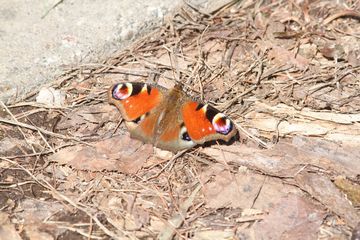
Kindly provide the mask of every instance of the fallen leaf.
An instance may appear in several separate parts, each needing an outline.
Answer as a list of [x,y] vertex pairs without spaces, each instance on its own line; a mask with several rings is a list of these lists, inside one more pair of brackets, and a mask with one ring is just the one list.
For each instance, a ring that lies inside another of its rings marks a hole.
[[[56,236],[60,234],[66,230],[62,228],[52,224],[48,224],[45,222],[56,215],[56,214],[65,213],[64,205],[59,202],[38,200],[34,199],[25,199],[19,203],[14,214],[14,219],[21,219],[22,226],[24,231],[24,234],[27,238],[32,240],[53,239],[52,234]],[[5,238],[8,239],[17,239],[15,238]]]
[[22,239],[17,231],[16,232],[15,224],[12,224],[9,218],[8,214],[7,214],[4,212],[0,212],[0,240],[9,240],[7,239],[16,240],[20,240]]
[[135,223],[138,228],[139,229],[144,226],[146,226],[148,225],[150,221],[150,217],[149,212],[144,209],[143,208],[139,206],[135,206],[132,210],[131,214],[133,215]]
[[295,66],[300,69],[306,69],[308,66],[310,62],[309,60],[305,58],[300,55],[299,54],[295,56],[295,54],[285,49],[285,48],[273,45],[270,50],[268,54],[269,54],[269,58],[274,60],[277,64],[281,65],[285,65],[290,64]]
[[339,44],[330,43],[326,43],[323,47],[319,49],[323,56],[329,59],[344,59],[345,53],[343,46]]
[[[283,197],[292,192],[296,192],[301,193],[295,187],[283,184],[279,179],[270,179],[263,175],[248,172],[235,174],[230,173],[227,169],[214,172],[214,178],[210,182],[205,183],[203,191],[205,196],[206,205],[211,208],[236,207],[247,209],[252,208],[265,210],[269,208],[279,201],[280,198]],[[206,173],[200,177],[203,179],[208,173]]]
[[317,238],[317,234],[325,216],[326,212],[306,199],[292,194],[284,198],[271,209],[268,216],[265,217],[263,221],[256,223],[254,227],[255,231],[256,239],[298,239],[309,240]]
[[117,229],[123,230],[125,225],[125,220],[124,216],[117,214],[120,212],[124,211],[123,200],[121,197],[107,194],[105,195],[106,196],[98,194],[100,195],[95,196],[93,201],[98,207],[106,216],[107,220]]
[[[111,194],[107,195],[106,197],[102,196],[98,198],[99,202],[98,204],[100,209],[104,211],[109,219],[113,222],[117,222],[117,228],[123,229],[124,228],[132,231],[136,230],[140,230],[144,225],[148,225],[150,220],[149,212],[144,209],[143,207],[136,203],[136,198],[132,195],[122,193],[115,196]],[[123,218],[119,217],[118,212],[124,211],[125,209],[127,213]]]
[[156,233],[157,234],[163,229],[166,227],[166,224],[164,220],[153,215],[151,215],[150,220],[150,226],[148,226],[148,229],[152,232]]
[[[73,128],[77,129],[77,132],[86,133],[91,134],[97,128],[99,124],[110,121],[117,122],[117,113],[116,109],[112,106],[108,104],[94,104],[96,105],[87,106],[87,105],[77,108],[71,112],[65,117],[62,118],[56,126],[56,129],[60,130],[64,130],[69,128]],[[82,129],[79,127],[83,127]]]
[[311,43],[304,43],[306,44],[301,44],[299,47],[299,54],[303,56],[307,59],[312,59],[316,56],[317,50],[317,46],[315,44]]
[[351,50],[348,55],[347,58],[347,60],[352,67],[359,67],[360,65],[360,49],[355,49],[357,50]]
[[[281,136],[293,135],[314,136],[322,136],[328,140],[335,141],[349,145],[358,146],[360,143],[360,126],[356,123],[360,121],[360,114],[344,114],[325,111],[320,112],[312,110],[308,108],[304,108],[300,111],[284,104],[279,104],[275,106],[271,106],[263,103],[258,102],[254,104],[257,111],[252,111],[245,116],[256,128],[268,132],[276,132]],[[281,121],[277,116],[292,116],[283,121]]]
[[228,170],[223,170],[223,171],[215,175],[214,180],[204,185],[204,189],[203,189],[206,201],[206,205],[211,208],[235,207],[246,208],[251,208],[252,204],[258,193],[264,180],[264,176],[256,175],[255,176],[244,174],[240,174],[232,175]]
[[66,164],[78,170],[99,171],[107,170],[108,171],[118,171],[130,174],[136,173],[142,167],[153,152],[153,147],[149,144],[144,144],[125,135],[122,135],[114,137],[94,143],[92,147],[84,145],[66,148],[61,150],[48,158],[49,160],[61,164]]
[[[16,140],[13,138],[5,137],[1,139],[0,140],[0,153],[5,156],[6,154],[4,153],[9,152],[17,147],[17,143],[19,145],[23,145],[22,141],[20,139],[16,139]],[[4,163],[7,163],[5,160]]]
[[33,225],[26,225],[24,229],[25,230],[25,234],[28,240],[50,240],[54,239],[54,237],[45,231],[47,230],[43,228],[46,225],[41,226]]
[[46,219],[50,217],[54,214],[60,211],[64,211],[64,206],[61,204],[57,202],[50,202],[32,199],[25,199],[24,201],[20,202],[20,203],[17,210],[15,215],[19,218],[24,220],[23,221],[27,224],[36,224],[41,223]]
[[360,186],[355,183],[352,182],[345,178],[345,177],[340,176],[335,179],[334,183],[340,190],[346,194],[348,199],[351,201],[354,206],[360,206]]
[[347,146],[316,138],[300,137],[294,137],[292,142],[284,141],[280,142],[270,149],[263,150],[243,145],[238,146],[234,145],[228,146],[222,145],[220,149],[214,148],[206,148],[202,151],[215,159],[223,159],[228,163],[232,164],[249,166],[262,171],[271,175],[274,174],[278,176],[291,177],[303,168],[307,164],[330,170],[339,174],[355,178],[360,171],[360,151],[357,146]]
[[234,239],[235,235],[234,232],[235,231],[231,229],[228,229],[224,230],[212,230],[200,231],[196,231],[194,234],[193,240],[221,240]]
[[183,223],[185,219],[190,207],[194,204],[194,200],[196,199],[196,195],[197,195],[201,188],[201,184],[198,184],[185,201],[180,204],[177,212],[176,212],[168,219],[167,224],[161,231],[158,237],[159,240],[164,240],[173,239],[176,229],[180,227]]
[[[312,138],[298,136],[293,138],[292,143],[298,151],[300,155],[306,155],[308,158],[307,163],[312,164],[319,166],[324,169],[330,169],[334,172],[348,176],[355,177],[359,174],[360,170],[360,150],[357,146],[353,145],[341,144],[318,138]],[[281,144],[278,148],[284,147]]]
[[360,221],[357,226],[354,228],[352,233],[351,240],[360,240]]
[[15,225],[11,224],[12,225],[8,224],[0,226],[0,240],[9,240],[7,239],[16,240],[20,240],[22,239],[15,229]]
[[287,170],[286,176],[291,173],[300,170],[298,169],[289,172],[289,170],[291,167],[291,163],[284,158],[285,152],[279,154],[274,152],[271,154],[265,150],[261,150],[251,147],[244,145],[237,146],[233,145],[228,146],[222,145],[220,149],[214,147],[210,148],[204,148],[203,152],[209,156],[220,161],[222,158],[226,163],[242,166],[246,166],[257,169],[270,174],[276,174],[280,175],[280,171]]
[[[301,116],[312,119],[317,120],[329,121],[330,122],[349,125],[360,121],[360,114],[346,114],[334,112],[326,111],[315,111],[309,108],[303,108],[300,110],[298,110],[293,107],[283,104],[278,104],[274,106],[269,105],[261,102],[254,102],[254,106],[257,110],[257,112],[265,111],[269,111],[275,115],[287,114],[293,116]],[[246,116],[251,116],[250,114]]]
[[297,175],[295,179],[298,184],[300,188],[309,193],[312,197],[316,199],[327,207],[328,209],[344,219],[351,227],[355,227],[359,220],[360,216],[357,214],[356,210],[330,180],[325,176],[313,173],[303,172]]

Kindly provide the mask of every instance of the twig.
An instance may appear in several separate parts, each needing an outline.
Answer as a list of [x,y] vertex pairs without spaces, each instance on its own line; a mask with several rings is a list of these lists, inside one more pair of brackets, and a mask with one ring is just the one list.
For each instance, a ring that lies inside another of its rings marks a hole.
[[200,190],[202,186],[199,184],[193,191],[191,194],[183,204],[181,204],[179,212],[172,216],[164,230],[160,233],[158,239],[161,240],[169,240],[173,237],[175,230],[181,226],[185,218],[187,212],[193,203],[197,194]]
[[68,140],[72,140],[80,142],[82,142],[82,140],[75,137],[71,137],[56,133],[40,128],[24,123],[20,122],[13,121],[2,118],[0,118],[0,122],[11,125],[18,126],[43,133],[43,134],[58,138]]
[[252,203],[251,207],[250,207],[251,209],[255,207],[254,206],[256,202],[256,201],[258,198],[261,192],[266,180],[267,180],[267,176],[265,175],[262,183],[256,194],[256,195],[253,200]]
[[[184,150],[179,152],[171,158],[163,168],[154,175],[142,181],[146,182],[157,177],[174,161],[188,150],[186,149]],[[154,167],[153,165],[152,168]]]
[[32,123],[34,127],[36,127],[39,134],[41,138],[45,143],[50,150],[53,152],[51,153],[55,153],[55,151],[52,147],[48,142],[41,132],[39,131],[37,126],[35,126],[33,122],[28,118],[27,119],[28,121]]
[[103,237],[100,237],[91,235],[91,231],[90,233],[87,233],[77,228],[66,226],[62,226],[57,224],[56,226],[59,228],[68,230],[74,232],[75,232],[85,237],[87,237],[87,239],[103,239]]
[[21,103],[12,104],[14,105],[9,105],[8,108],[14,108],[28,106],[39,108],[52,109],[69,109],[68,107],[64,107],[48,105],[35,102],[19,102]]
[[244,132],[246,136],[259,144],[265,148],[268,149],[271,147],[266,143],[260,139],[256,137],[252,134],[250,134],[247,130],[240,126],[240,124],[238,124],[234,122],[234,123],[238,129],[239,129],[243,132]]
[[350,10],[346,10],[332,15],[326,18],[323,22],[324,25],[326,25],[333,21],[334,20],[341,17],[350,17],[360,19],[360,13],[356,11]]
[[[45,151],[39,152],[27,154],[20,155],[16,155],[6,156],[7,159],[25,158],[30,157],[36,157],[44,155],[47,155],[53,153],[51,150],[47,150]],[[65,144],[55,148],[53,149],[56,151],[63,148],[71,146],[74,146],[74,143],[68,143],[70,144]]]
[[249,216],[244,216],[236,219],[235,221],[238,223],[242,223],[255,221],[264,219],[265,218],[264,214],[257,214],[259,215]]
[[[39,184],[43,187],[49,190],[55,195],[62,199],[68,203],[72,206],[84,212],[94,220],[99,227],[99,228],[103,230],[106,234],[114,239],[123,239],[111,231],[100,222],[96,215],[97,214],[93,215],[89,210],[82,206],[80,206],[80,203],[77,203],[73,201],[73,200],[57,191],[51,184],[46,181],[45,180],[41,181],[34,176],[31,172],[16,162],[11,160],[4,157],[0,157],[0,159],[4,160],[19,167],[20,168],[24,171],[33,179]],[[125,236],[127,235],[124,231],[123,233]]]
[[[18,129],[23,136],[26,142],[31,148],[33,152],[33,153],[37,153],[36,152],[33,146],[28,140],[25,134],[19,126],[17,126]],[[0,102],[1,104],[9,115],[13,118],[16,123],[20,123],[19,122],[16,118],[7,107],[1,100]]]
[[55,4],[51,7],[51,8],[47,10],[41,18],[42,19],[43,19],[48,15],[50,11],[54,9],[59,5],[64,2],[64,0],[60,0]]
[[[134,70],[116,66],[107,64],[93,63],[89,63],[87,64],[83,64],[79,66],[80,68],[83,67],[102,67],[111,68],[116,70],[120,73],[124,74],[137,76],[148,77],[149,74],[153,73],[153,71],[147,70]],[[156,72],[156,74],[160,74],[160,72]]]

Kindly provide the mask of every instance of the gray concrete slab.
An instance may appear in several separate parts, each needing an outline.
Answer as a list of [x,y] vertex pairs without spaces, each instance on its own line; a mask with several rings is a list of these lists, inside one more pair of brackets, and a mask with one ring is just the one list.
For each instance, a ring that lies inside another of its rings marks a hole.
[[[113,52],[126,46],[140,34],[160,25],[165,15],[183,3],[182,0],[150,0],[146,1],[138,0],[48,0],[0,0],[0,101],[11,102],[20,99],[27,93],[52,80],[64,71],[64,67],[86,62],[96,62],[109,56]],[[215,0],[191,0],[193,5],[206,9],[219,1]]]

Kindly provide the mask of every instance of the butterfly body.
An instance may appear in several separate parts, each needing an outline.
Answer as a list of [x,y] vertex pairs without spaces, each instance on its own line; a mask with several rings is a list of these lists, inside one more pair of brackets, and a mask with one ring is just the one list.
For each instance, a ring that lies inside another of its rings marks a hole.
[[208,141],[221,139],[222,140],[229,141],[237,132],[231,120],[221,113],[208,105],[197,102],[193,100],[189,97],[178,87],[168,90],[161,87],[154,87],[144,83],[119,83],[112,86],[109,90],[109,102],[115,105],[119,110],[126,123],[132,138],[138,139],[146,143],[151,143],[157,147],[175,152],[193,147],[198,144],[202,144]]

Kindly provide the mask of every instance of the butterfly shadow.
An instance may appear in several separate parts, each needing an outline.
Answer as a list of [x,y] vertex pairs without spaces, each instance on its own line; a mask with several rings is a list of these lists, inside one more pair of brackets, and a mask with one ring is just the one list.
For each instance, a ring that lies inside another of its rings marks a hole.
[[234,144],[236,142],[240,141],[240,135],[238,131],[235,136],[230,139],[229,141],[221,140],[221,139],[209,141],[204,143],[205,144],[199,145],[198,144],[198,148],[199,146],[206,147],[211,147],[213,145],[224,145],[228,146]]

